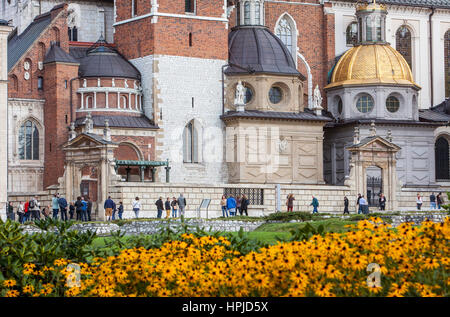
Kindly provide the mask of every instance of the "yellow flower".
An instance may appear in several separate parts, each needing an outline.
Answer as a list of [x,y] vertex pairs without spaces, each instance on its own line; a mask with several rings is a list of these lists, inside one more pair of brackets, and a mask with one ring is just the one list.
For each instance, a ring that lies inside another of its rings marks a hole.
[[5,297],[17,297],[19,296],[19,292],[16,290],[10,290],[6,292]]
[[10,288],[15,286],[16,285],[16,281],[14,280],[5,280],[3,283],[4,286]]

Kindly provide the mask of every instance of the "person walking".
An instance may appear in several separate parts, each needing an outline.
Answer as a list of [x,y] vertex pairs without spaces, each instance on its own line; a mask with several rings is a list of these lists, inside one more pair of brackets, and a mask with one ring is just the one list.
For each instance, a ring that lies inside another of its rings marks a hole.
[[31,216],[32,220],[36,220],[40,219],[40,204],[37,198],[38,198],[37,196],[33,198],[32,198],[29,203],[29,210],[31,207]]
[[318,199],[316,197],[312,196],[312,203],[309,205],[313,206],[313,213],[318,213],[318,209],[319,203]]
[[235,198],[231,195],[227,198],[227,206],[228,212],[230,216],[235,216],[236,212],[236,202]]
[[91,221],[92,217],[91,219],[92,208],[93,204],[92,201],[88,195],[87,197],[87,220],[90,221]]
[[30,220],[30,214],[29,205],[29,201],[26,201],[24,204],[24,222],[26,222]]
[[421,207],[423,203],[422,196],[421,198],[420,193],[417,194],[416,202],[417,206],[417,210],[421,210]]
[[52,200],[52,206],[53,216],[52,214],[53,219],[58,219],[59,205],[58,199],[59,200],[58,194],[54,194]]
[[71,220],[73,220],[75,211],[75,207],[74,202],[71,202],[69,208],[70,221]]
[[114,203],[110,196],[109,195],[107,201],[106,199],[104,205],[105,215],[107,218],[107,220],[110,220],[112,215],[112,212],[114,207]]
[[356,205],[357,205],[358,209],[357,213],[360,214],[362,213],[362,207],[360,203],[360,198],[361,200],[362,196],[361,194],[358,194]]
[[17,214],[19,218],[19,223],[22,224],[24,223],[25,215],[24,209],[24,205],[20,200],[18,206],[17,210]]
[[155,204],[157,207],[157,218],[161,218],[164,207],[164,204],[162,200],[162,197],[158,197],[160,198],[155,202]]
[[349,214],[349,208],[348,210],[349,205],[349,201],[347,197],[345,195],[344,197],[344,210],[343,214]]
[[227,199],[225,195],[223,195],[221,201],[221,206],[223,217],[229,217],[228,213],[227,204]]
[[67,204],[68,206],[66,199],[63,197],[59,197],[58,200],[58,204],[60,212],[62,222],[63,221],[67,221]]
[[184,222],[185,208],[186,210],[187,203],[185,198],[182,193],[181,193],[178,199],[178,206],[179,206],[181,222]]
[[170,216],[171,208],[171,204],[170,197],[167,197],[166,202],[165,200],[165,205],[166,215],[165,219],[168,219]]
[[123,210],[124,210],[123,208],[123,204],[120,200],[118,210],[118,216],[120,220],[122,220]]
[[172,216],[173,218],[177,218],[178,201],[177,201],[176,197],[173,197],[172,200],[171,204],[172,210]]
[[293,212],[293,206],[295,198],[293,194],[292,193],[287,196],[286,206],[287,204],[287,212]]
[[384,194],[381,193],[380,195],[379,202],[379,206],[381,211],[385,211],[386,201],[386,196],[385,198]]
[[242,197],[241,204],[241,216],[245,211],[245,215],[248,216],[248,205],[250,204],[249,199],[245,196],[247,195],[243,195]]
[[434,192],[432,192],[430,196],[430,209],[436,209],[436,195],[435,197]]
[[140,209],[142,208],[141,203],[139,199],[140,198],[136,196],[134,201],[132,203],[132,207],[135,214],[135,217],[138,218],[139,216]]
[[444,201],[443,200],[442,194],[440,191],[436,197],[437,205],[438,210],[439,209],[441,209],[441,205],[442,205]]

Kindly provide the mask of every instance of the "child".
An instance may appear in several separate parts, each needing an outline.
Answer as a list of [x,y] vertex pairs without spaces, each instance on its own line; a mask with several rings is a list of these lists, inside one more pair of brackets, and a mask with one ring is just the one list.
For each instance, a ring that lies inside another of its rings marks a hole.
[[171,206],[170,198],[168,196],[167,199],[165,203],[166,217],[167,220],[170,216]]

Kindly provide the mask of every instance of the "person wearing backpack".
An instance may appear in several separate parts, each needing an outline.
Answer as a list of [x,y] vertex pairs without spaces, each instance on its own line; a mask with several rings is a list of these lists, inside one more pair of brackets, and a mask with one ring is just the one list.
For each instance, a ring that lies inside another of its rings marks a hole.
[[318,209],[319,203],[318,199],[316,197],[312,196],[312,200],[313,199],[311,204],[309,205],[313,206],[313,213],[318,213]]
[[164,204],[162,200],[162,197],[158,197],[160,198],[155,202],[155,204],[157,207],[157,218],[161,218],[163,209],[164,209]]
[[178,204],[180,212],[180,217],[182,222],[184,222],[185,209],[187,205],[187,203],[185,197],[181,193],[179,197],[178,200]]
[[87,207],[88,207],[87,203],[84,199],[84,197],[81,197],[82,208],[81,209],[81,221],[86,221],[84,222],[88,221],[87,214]]
[[32,220],[36,220],[40,219],[40,204],[38,200],[37,199],[37,195],[36,197],[31,199],[29,203],[29,209],[31,209],[31,218]]
[[30,201],[26,201],[24,204],[24,222],[26,222],[30,220],[29,202]]

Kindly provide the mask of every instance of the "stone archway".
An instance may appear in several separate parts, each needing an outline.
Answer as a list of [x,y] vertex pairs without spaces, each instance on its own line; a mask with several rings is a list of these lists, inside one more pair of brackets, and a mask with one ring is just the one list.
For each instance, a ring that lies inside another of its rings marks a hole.
[[396,160],[395,155],[401,148],[390,141],[383,138],[375,134],[374,128],[372,135],[359,141],[359,130],[355,136],[354,144],[346,148],[351,152],[350,173],[349,179],[346,183],[353,187],[356,193],[367,195],[367,169],[373,166],[381,169],[382,188],[382,192],[386,197],[386,210],[395,210],[397,207],[397,199],[396,195],[397,191],[398,181],[396,173]]

